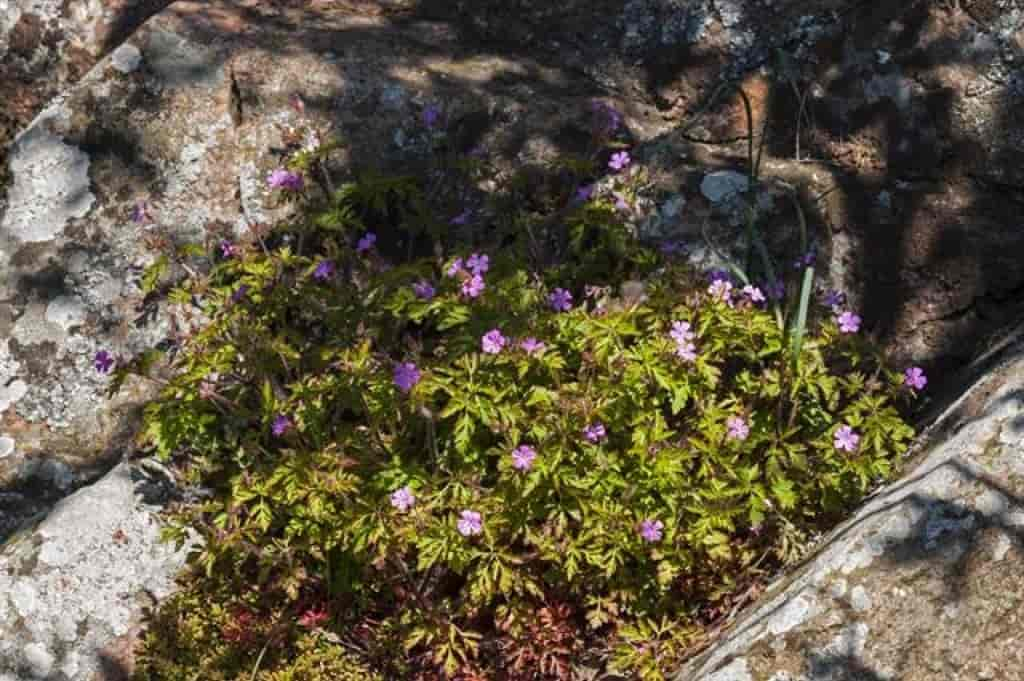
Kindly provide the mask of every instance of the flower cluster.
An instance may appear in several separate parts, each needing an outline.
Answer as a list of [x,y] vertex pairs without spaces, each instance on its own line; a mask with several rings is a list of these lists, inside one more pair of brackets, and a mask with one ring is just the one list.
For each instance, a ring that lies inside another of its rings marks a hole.
[[696,336],[689,322],[681,321],[674,321],[669,335],[676,345],[675,355],[687,362],[693,362],[697,359],[696,347],[693,341]]

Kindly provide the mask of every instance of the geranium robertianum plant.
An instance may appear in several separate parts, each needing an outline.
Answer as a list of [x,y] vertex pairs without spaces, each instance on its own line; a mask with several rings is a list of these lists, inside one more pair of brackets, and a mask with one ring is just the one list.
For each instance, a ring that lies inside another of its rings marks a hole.
[[[404,223],[364,225],[398,216],[421,215],[424,201],[415,182],[377,179],[343,187],[253,244],[221,243],[210,274],[191,278],[170,294],[182,306],[199,306],[204,324],[177,349],[162,395],[146,409],[145,441],[162,457],[176,459],[211,496],[181,510],[169,536],[181,538],[193,526],[206,542],[194,556],[192,583],[163,609],[181,620],[183,604],[192,603],[189,622],[205,617],[197,593],[216,603],[221,623],[196,639],[235,651],[221,659],[278,669],[319,631],[321,646],[341,646],[387,678],[570,678],[575,665],[604,665],[647,679],[659,679],[702,642],[703,628],[761,577],[792,558],[874,484],[889,475],[912,434],[894,403],[923,386],[924,375],[889,371],[847,318],[813,315],[796,361],[762,290],[717,273],[709,283],[678,264],[651,271],[652,255],[628,239],[611,201],[583,197],[566,217],[579,257],[536,272],[526,248],[460,249],[434,259],[384,256]],[[144,645],[140,678],[171,678],[165,623]],[[233,611],[261,624],[234,638],[222,620]],[[114,385],[150,361],[114,365],[107,354],[101,371],[115,371]],[[300,176],[283,170],[271,179],[284,191],[301,192]]]

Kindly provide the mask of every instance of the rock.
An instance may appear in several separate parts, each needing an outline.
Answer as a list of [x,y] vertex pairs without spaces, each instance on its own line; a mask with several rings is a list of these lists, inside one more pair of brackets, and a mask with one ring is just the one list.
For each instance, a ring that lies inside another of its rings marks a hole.
[[132,630],[139,620],[145,599],[164,597],[174,589],[173,578],[183,566],[190,543],[180,550],[158,541],[160,526],[156,513],[161,507],[151,504],[151,487],[170,485],[162,475],[153,480],[137,465],[121,464],[96,483],[64,498],[38,526],[0,548],[0,680],[7,674],[20,679],[45,678],[51,681],[77,681],[105,668],[99,651]]
[[732,627],[729,633],[675,676],[678,681],[718,681],[722,679],[828,681],[862,678],[930,681],[934,679],[1017,678],[1024,670],[1024,654],[1019,645],[1019,632],[1024,620],[1024,405],[1018,390],[1024,378],[1024,342],[1018,339],[992,367],[940,417],[916,467],[874,496],[853,518],[828,535],[802,569],[780,582]]
[[10,127],[15,132],[29,122],[51,99],[64,91],[89,71],[92,66],[148,16],[171,0],[78,0],[72,3],[61,0],[0,0],[0,81],[5,84],[4,101],[0,108],[0,160],[5,140],[4,127]]
[[740,193],[746,192],[749,186],[749,180],[748,176],[735,171],[718,171],[706,174],[701,183],[701,192],[708,200],[714,204],[720,203]]

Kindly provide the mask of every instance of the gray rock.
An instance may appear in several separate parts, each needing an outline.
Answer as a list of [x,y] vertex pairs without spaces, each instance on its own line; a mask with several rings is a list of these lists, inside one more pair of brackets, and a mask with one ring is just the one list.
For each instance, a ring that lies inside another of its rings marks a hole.
[[140,611],[135,599],[141,596],[163,598],[174,589],[173,578],[182,567],[191,544],[179,550],[158,541],[160,523],[155,514],[160,508],[147,503],[140,493],[146,486],[170,484],[162,477],[152,480],[134,465],[121,464],[95,484],[82,489],[61,501],[41,524],[12,543],[0,547],[0,679],[5,672],[19,678],[35,678],[62,681],[85,679],[101,668],[100,651],[135,625]]
[[749,178],[745,175],[735,171],[718,171],[706,174],[701,183],[701,192],[709,201],[715,204],[720,203],[740,193],[746,192],[749,186]]
[[120,72],[125,74],[133,72],[139,67],[142,61],[142,54],[138,47],[129,43],[126,43],[113,52],[111,56],[111,65]]

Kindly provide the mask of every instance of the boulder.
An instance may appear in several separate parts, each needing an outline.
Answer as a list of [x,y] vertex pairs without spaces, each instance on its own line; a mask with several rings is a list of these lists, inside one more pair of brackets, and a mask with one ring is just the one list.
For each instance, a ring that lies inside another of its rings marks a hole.
[[156,514],[175,492],[172,480],[155,465],[131,464],[119,464],[99,481],[61,500],[47,517],[0,547],[0,681],[39,679],[62,681],[89,679],[97,672],[101,681],[114,681],[129,665],[118,646],[119,638],[127,638],[139,627],[141,610],[170,593],[191,544],[179,549],[159,541],[160,521]]
[[103,56],[116,46],[147,16],[168,4],[171,0],[79,0],[73,3],[62,0],[0,0],[0,82],[4,83],[4,101],[0,108],[0,160],[8,137],[12,136],[26,124],[55,96],[63,92],[86,73]]
[[1009,681],[1024,678],[1024,654],[1018,642],[1024,621],[1024,394],[1024,343],[1018,338],[981,378],[943,413],[922,441],[920,462],[901,479],[876,493],[853,518],[828,535],[804,566],[766,593],[710,650],[686,666],[675,679],[679,681],[931,681],[935,679],[984,679]]

